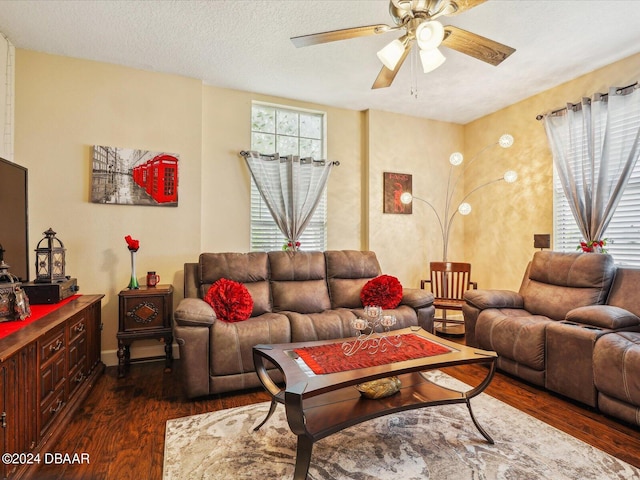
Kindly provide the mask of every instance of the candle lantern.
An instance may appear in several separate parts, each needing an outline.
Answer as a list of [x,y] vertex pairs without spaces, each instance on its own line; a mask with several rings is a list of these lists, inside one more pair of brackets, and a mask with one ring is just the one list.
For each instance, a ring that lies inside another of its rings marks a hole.
[[46,235],[38,244],[36,250],[36,274],[35,283],[51,283],[65,280],[65,249],[63,244],[59,239],[55,237],[56,233],[50,228],[42,234]]

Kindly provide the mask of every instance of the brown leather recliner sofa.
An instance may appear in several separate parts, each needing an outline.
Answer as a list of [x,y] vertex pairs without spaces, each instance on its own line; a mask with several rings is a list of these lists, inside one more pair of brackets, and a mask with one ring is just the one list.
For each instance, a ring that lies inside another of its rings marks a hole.
[[463,310],[466,344],[498,352],[498,368],[520,378],[640,426],[640,317],[640,270],[616,267],[610,255],[590,253],[567,253],[542,251],[535,254],[526,271],[518,292],[502,290],[471,290],[465,293]]
[[[253,364],[252,347],[257,344],[284,343],[342,338],[356,335],[350,324],[351,320],[363,314],[360,293],[366,282],[382,273],[375,252],[346,250],[321,252],[283,251],[244,253],[202,253],[198,263],[186,263],[184,272],[185,296],[174,311],[174,334],[179,346],[185,392],[191,398],[206,395],[261,386]],[[248,320],[230,323],[219,320],[211,306],[202,300],[212,284],[222,277],[245,284],[253,300],[253,312]],[[419,325],[428,332],[433,332],[433,295],[425,290],[404,288],[402,301],[395,309],[385,311],[397,317],[396,329]],[[270,373],[274,380],[283,378],[275,368]]]

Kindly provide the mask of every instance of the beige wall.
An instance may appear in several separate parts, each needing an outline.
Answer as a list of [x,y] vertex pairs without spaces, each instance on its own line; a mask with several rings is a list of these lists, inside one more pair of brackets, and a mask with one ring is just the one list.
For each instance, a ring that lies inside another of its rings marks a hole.
[[[140,282],[147,270],[155,270],[162,276],[162,283],[172,283],[175,289],[174,303],[182,299],[183,263],[196,260],[201,251],[247,251],[249,247],[249,175],[239,152],[250,147],[250,107],[253,99],[328,112],[328,159],[341,161],[329,181],[329,204],[328,246],[333,249],[362,249],[362,223],[363,113],[206,86],[197,80],[18,49],[16,65],[16,162],[29,168],[30,250],[34,248],[47,228],[54,227],[67,250],[66,274],[77,278],[82,293],[103,293],[103,360],[114,363],[118,317],[118,292],[129,284],[130,262],[124,236],[130,234],[142,242],[137,257],[137,271]],[[179,177],[179,207],[173,208],[94,204],[90,202],[91,156],[93,144],[174,152],[180,154]],[[162,351],[156,341],[144,341],[132,345],[132,357],[146,356],[148,349]]]
[[[446,181],[449,171],[448,157],[451,153],[463,148],[463,127],[459,125],[377,111],[368,111],[367,143],[368,161],[367,176],[368,206],[366,215],[368,230],[368,248],[376,252],[384,272],[398,277],[404,286],[418,287],[421,279],[428,278],[429,262],[442,260],[442,238],[435,215],[425,203],[414,200],[411,214],[399,214],[383,213],[383,172],[411,174],[413,194],[432,203],[442,217],[446,192]],[[462,224],[455,224],[449,247],[453,255],[462,255]]]
[[[626,86],[640,80],[640,55],[634,55],[520,102],[466,125],[464,129],[465,151],[473,154],[496,139],[504,132],[511,133],[515,139],[513,147],[507,150],[493,149],[494,154],[486,155],[489,161],[482,162],[484,169],[479,178],[499,177],[508,166],[519,172],[519,181],[513,185],[499,184],[492,186],[470,198],[475,210],[465,221],[465,257],[473,266],[472,277],[479,282],[479,288],[496,288],[517,289],[527,264],[535,251],[533,247],[533,235],[537,233],[553,233],[552,190],[552,158],[542,122],[536,120],[537,115],[560,108],[567,103],[573,103],[596,92],[606,92],[610,86]],[[469,178],[465,188],[472,188],[473,182]],[[473,181],[480,180],[473,175]]]
[[362,144],[362,114],[356,111],[341,109],[238,91],[205,86],[203,90],[203,150],[202,173],[202,251],[248,251],[250,247],[250,176],[244,160],[239,155],[240,151],[249,149],[251,145],[250,125],[252,100],[326,112],[327,116],[327,159],[341,162],[332,172],[328,186],[328,249],[360,249],[362,244],[360,211],[362,199],[362,186],[361,167],[363,159]]
[[[118,291],[127,286],[130,273],[130,260],[124,237],[127,233],[140,240],[141,246],[137,256],[137,270],[140,278],[149,270],[157,270],[163,283],[172,283],[181,291],[182,278],[181,263],[192,258],[200,245],[200,164],[202,144],[201,131],[202,104],[200,81],[27,51],[19,49],[16,56],[16,127],[15,160],[29,169],[29,204],[30,248],[34,248],[47,228],[52,227],[66,246],[66,274],[77,278],[81,293],[104,293],[102,351],[116,349]],[[180,189],[179,208],[155,207],[90,204],[91,151],[94,144],[174,152],[180,154]],[[35,275],[31,265],[31,279]]]

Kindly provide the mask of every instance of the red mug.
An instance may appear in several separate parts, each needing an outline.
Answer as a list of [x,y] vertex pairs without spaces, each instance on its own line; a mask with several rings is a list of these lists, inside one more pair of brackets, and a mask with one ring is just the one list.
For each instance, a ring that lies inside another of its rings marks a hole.
[[147,274],[146,281],[147,287],[155,287],[160,281],[160,276],[156,275],[155,271],[149,271]]

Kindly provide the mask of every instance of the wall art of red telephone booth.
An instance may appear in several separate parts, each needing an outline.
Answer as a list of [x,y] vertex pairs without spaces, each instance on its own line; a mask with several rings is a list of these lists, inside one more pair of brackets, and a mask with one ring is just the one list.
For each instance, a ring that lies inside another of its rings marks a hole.
[[178,206],[178,168],[179,156],[175,154],[100,146],[94,146],[92,186],[92,203],[104,203],[167,206]]

